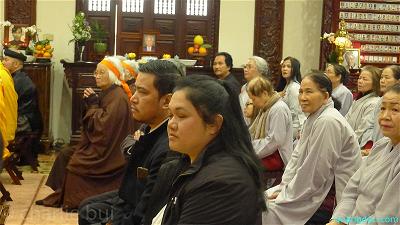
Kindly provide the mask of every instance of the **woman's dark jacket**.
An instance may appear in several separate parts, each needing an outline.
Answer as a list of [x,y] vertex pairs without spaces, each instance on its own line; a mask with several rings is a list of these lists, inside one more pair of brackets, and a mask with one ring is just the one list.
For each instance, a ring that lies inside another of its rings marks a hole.
[[260,193],[250,173],[243,163],[229,153],[223,150],[222,144],[218,141],[213,141],[197,158],[191,165],[188,158],[183,159],[182,163],[184,170],[174,181],[165,211],[162,224],[165,225],[185,224],[232,225],[246,225],[261,224],[261,215],[262,207],[260,203]]

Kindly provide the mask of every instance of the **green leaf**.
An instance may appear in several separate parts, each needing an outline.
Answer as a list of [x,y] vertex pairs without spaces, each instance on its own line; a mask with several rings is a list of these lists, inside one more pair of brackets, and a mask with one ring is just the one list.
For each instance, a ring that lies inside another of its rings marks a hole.
[[207,49],[208,48],[212,48],[212,45],[208,44],[204,44],[200,46],[203,47]]
[[101,43],[106,41],[108,35],[106,31],[102,25],[96,19],[91,25],[91,39],[95,41],[97,43]]

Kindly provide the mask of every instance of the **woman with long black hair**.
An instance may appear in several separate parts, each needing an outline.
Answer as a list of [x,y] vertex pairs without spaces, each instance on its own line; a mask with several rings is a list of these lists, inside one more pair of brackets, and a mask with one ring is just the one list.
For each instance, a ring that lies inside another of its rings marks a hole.
[[288,106],[291,112],[293,125],[293,139],[299,138],[298,137],[306,117],[301,110],[298,99],[300,84],[301,80],[302,80],[300,68],[300,62],[295,58],[289,56],[284,59],[281,64],[281,74],[276,90],[281,95],[282,99]]
[[[261,224],[261,212],[265,205],[262,192],[262,184],[260,178],[261,164],[253,149],[248,131],[242,116],[238,99],[229,84],[223,81],[217,81],[207,76],[190,76],[180,81],[176,87],[169,106],[172,116],[168,124],[168,131],[169,145],[172,150],[188,155],[181,162],[182,171],[173,183],[169,201],[166,206],[162,221],[162,225],[179,224],[222,224],[226,225],[241,224]],[[162,215],[162,210],[158,216]]]

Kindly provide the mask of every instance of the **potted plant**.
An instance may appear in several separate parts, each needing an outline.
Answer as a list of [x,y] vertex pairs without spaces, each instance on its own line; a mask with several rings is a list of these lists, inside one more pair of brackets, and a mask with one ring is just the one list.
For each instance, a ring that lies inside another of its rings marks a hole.
[[91,38],[94,42],[94,51],[97,53],[105,53],[107,50],[107,45],[106,40],[108,35],[106,31],[102,25],[97,21],[94,21],[91,25],[91,34],[92,38]]

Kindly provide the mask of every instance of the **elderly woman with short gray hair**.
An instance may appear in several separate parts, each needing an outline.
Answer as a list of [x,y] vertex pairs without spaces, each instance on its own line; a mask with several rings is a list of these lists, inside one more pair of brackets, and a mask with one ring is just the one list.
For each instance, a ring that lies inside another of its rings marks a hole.
[[[265,78],[269,79],[269,69],[268,64],[265,59],[262,58],[258,56],[253,56],[249,57],[247,62],[244,66],[244,78],[245,78],[247,82],[242,86],[241,91],[239,95],[239,99],[242,112],[243,113],[247,103],[251,104],[251,102],[249,102],[249,97],[246,90],[249,82],[250,81],[256,77],[261,76]],[[245,121],[247,125],[250,125],[250,119],[245,117]]]

